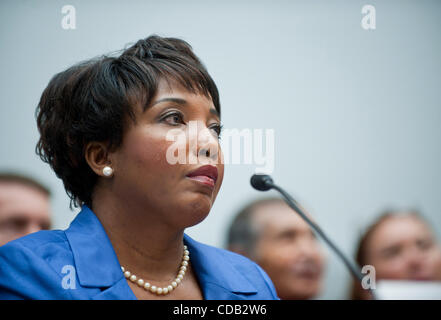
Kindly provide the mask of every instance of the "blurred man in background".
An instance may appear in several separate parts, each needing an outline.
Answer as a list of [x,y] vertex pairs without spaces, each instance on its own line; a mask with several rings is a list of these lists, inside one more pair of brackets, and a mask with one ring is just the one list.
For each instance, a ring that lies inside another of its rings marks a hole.
[[277,291],[278,296],[282,299],[312,299],[319,294],[322,286],[324,263],[324,255],[316,237],[308,225],[282,200],[278,198],[269,198],[250,203],[236,216],[229,230],[227,242],[228,249],[245,256],[259,264],[267,273],[273,282]]
[[15,174],[5,173],[0,173],[0,246],[8,242],[31,233],[50,228],[50,194],[49,190],[38,182],[28,177]]
[[[356,251],[356,260],[359,266],[370,265],[375,266],[376,281],[381,280],[435,281],[441,281],[441,246],[437,241],[434,233],[429,224],[425,220],[420,213],[414,210],[405,211],[395,210],[391,210],[385,212],[369,227],[361,238]],[[351,296],[352,299],[371,299],[367,291],[362,289],[360,283],[354,281],[352,285]]]

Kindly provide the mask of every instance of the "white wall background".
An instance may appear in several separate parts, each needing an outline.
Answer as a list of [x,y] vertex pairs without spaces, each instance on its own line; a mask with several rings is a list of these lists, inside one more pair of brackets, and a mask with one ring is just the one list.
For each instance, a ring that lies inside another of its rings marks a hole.
[[[441,149],[441,107],[440,103],[441,75],[441,1],[312,1],[79,1],[7,0],[0,3],[0,170],[13,170],[32,175],[47,184],[53,191],[53,207],[56,228],[65,228],[76,214],[68,209],[69,202],[62,185],[50,169],[33,153],[38,136],[33,113],[43,90],[54,74],[81,60],[119,49],[153,33],[183,38],[188,41],[205,64],[220,88],[224,128],[275,129],[275,180],[298,198],[346,253],[351,254],[360,231],[383,207],[419,207],[440,235],[441,231]],[[249,177],[255,171],[252,165],[228,165],[223,185],[213,210],[204,222],[188,230],[189,234],[203,242],[217,246],[223,245],[227,228],[234,214],[245,202],[263,195],[249,187]],[[321,298],[345,298],[349,278],[342,264],[329,252],[326,286]],[[361,7],[366,4],[375,5],[377,15],[377,29],[368,31],[361,29]],[[76,30],[63,30],[61,8],[68,3],[76,8]]]

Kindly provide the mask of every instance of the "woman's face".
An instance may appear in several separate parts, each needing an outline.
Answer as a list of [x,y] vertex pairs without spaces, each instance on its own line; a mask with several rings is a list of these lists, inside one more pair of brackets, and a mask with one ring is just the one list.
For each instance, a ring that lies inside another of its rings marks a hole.
[[374,230],[367,243],[367,261],[375,267],[376,275],[377,279],[427,280],[441,280],[441,249],[427,225],[417,217],[412,215],[403,215],[401,216],[393,216],[385,220]]
[[[112,186],[114,194],[126,202],[145,209],[145,214],[155,213],[154,219],[175,228],[184,228],[197,224],[207,216],[215,200],[223,179],[224,169],[218,136],[220,120],[213,103],[211,99],[200,94],[194,94],[177,84],[161,80],[156,94],[149,108],[143,111],[141,107],[135,109],[136,123],[130,125],[124,134],[122,144],[110,157],[114,171]],[[209,179],[203,176],[188,178],[187,174],[205,165],[212,165],[212,173],[217,171],[217,179]]]

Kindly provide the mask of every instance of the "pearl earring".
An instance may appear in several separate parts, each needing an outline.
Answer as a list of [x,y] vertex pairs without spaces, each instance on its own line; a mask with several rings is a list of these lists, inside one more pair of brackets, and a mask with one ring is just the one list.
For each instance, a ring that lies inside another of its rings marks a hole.
[[104,175],[104,176],[109,177],[113,174],[113,169],[111,167],[107,166],[105,166],[102,171]]

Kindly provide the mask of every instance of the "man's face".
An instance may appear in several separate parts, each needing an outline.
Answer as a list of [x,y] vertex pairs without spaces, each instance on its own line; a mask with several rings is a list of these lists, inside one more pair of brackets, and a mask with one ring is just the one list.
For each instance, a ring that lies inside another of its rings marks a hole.
[[0,246],[8,242],[31,233],[50,228],[50,208],[49,199],[47,195],[35,188],[17,183],[11,182],[0,182]]
[[260,236],[255,249],[255,260],[267,273],[272,280],[276,288],[278,295],[281,299],[309,299],[315,297],[320,292],[321,286],[324,263],[324,255],[318,242],[308,225],[293,211],[285,204],[282,203],[278,204],[268,204],[259,206],[256,210],[253,221],[260,230]]

